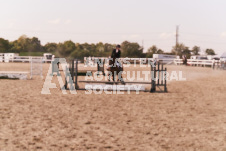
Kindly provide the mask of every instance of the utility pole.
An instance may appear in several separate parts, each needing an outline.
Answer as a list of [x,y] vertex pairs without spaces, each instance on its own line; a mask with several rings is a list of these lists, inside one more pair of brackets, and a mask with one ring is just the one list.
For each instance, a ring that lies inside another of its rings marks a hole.
[[177,24],[176,29],[176,46],[175,44],[176,54],[177,52],[178,43],[179,37],[179,26]]
[[142,40],[142,46],[144,49],[144,40]]
[[144,40],[142,40],[142,48],[144,52]]

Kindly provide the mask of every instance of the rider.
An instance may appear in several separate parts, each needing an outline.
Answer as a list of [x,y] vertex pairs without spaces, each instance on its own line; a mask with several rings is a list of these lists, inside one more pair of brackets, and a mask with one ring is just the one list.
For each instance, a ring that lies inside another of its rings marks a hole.
[[115,50],[114,48],[111,55],[111,58],[120,58],[121,54],[120,45],[117,45]]
[[121,54],[121,49],[120,51],[121,46],[119,45],[117,45],[115,50],[114,48],[111,55],[111,58],[116,59],[116,65],[119,67],[121,67],[121,65],[119,61],[117,60],[120,58]]
[[111,67],[109,69],[111,68],[112,69],[117,66],[119,70],[118,73],[119,71],[118,76],[118,81],[119,79],[122,83],[123,81],[122,72],[123,70],[121,62],[120,63],[119,59],[121,55],[120,45],[117,45],[115,50],[114,48],[111,55],[111,60],[113,61],[109,62],[109,64]]

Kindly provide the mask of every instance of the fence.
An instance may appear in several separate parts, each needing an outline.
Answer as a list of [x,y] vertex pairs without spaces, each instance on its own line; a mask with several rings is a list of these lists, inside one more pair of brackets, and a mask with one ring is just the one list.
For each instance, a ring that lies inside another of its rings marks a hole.
[[42,63],[43,58],[30,58],[30,68],[31,66],[30,75],[31,80],[35,74],[36,75],[37,75],[41,77],[42,79],[43,77],[43,68],[42,64],[43,62]]
[[[209,66],[213,68],[214,68],[214,65],[220,61],[218,60],[201,60],[191,59],[187,59],[187,64],[193,66],[203,66],[204,67]],[[182,65],[183,64],[183,60],[181,59],[174,59],[174,64],[177,65]]]
[[[225,67],[226,61],[214,60],[201,60],[191,59],[187,59],[187,64],[193,66],[204,66],[202,67],[210,66],[213,68],[217,67],[221,66],[220,67],[224,66],[225,69]],[[45,62],[51,62],[54,60],[52,59],[47,59],[42,57],[32,56],[16,56],[16,57],[8,59],[7,58],[7,62],[17,62],[30,63],[32,58],[41,59],[42,59],[43,64]],[[152,58],[120,58],[120,60],[124,62],[128,62],[132,64],[140,64],[138,63],[146,64],[150,61],[151,61],[155,60]],[[105,57],[84,57],[84,64],[92,66],[97,66],[96,61],[94,60],[100,59],[104,59],[105,64],[108,64],[109,58]],[[164,64],[170,64],[181,65],[183,64],[183,60],[181,59],[154,59],[159,62],[160,62]],[[5,62],[4,57],[0,57],[0,62]]]
[[30,63],[33,57],[34,60],[35,59],[43,59],[41,60],[44,64],[44,62],[49,62],[50,64],[50,62],[54,60],[52,59],[47,59],[42,57],[32,56],[17,56],[13,58],[7,58],[7,61],[6,58],[2,57],[1,59],[0,57],[0,62],[5,62],[6,63],[11,62],[15,62]]

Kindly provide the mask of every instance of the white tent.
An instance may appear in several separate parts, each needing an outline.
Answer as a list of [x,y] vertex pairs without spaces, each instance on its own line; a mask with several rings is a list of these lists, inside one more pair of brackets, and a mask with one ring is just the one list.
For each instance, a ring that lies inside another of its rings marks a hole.
[[221,56],[220,58],[226,58],[226,52],[224,52]]

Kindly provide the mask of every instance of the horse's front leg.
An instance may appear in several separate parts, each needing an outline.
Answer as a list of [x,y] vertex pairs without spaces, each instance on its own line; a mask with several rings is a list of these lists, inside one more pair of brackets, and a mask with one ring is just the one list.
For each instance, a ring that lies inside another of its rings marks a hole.
[[115,81],[115,73],[113,73],[112,78],[113,81]]

